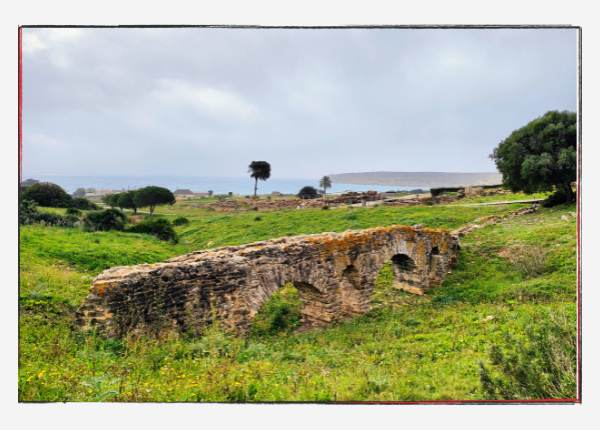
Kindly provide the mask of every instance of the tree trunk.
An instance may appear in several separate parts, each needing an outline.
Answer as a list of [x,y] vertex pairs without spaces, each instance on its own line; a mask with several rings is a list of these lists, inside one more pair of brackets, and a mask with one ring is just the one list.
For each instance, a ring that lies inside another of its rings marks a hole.
[[257,196],[257,186],[258,178],[255,178],[254,194],[255,199]]
[[571,187],[571,183],[570,182],[568,183],[563,185],[563,188],[566,194],[567,198],[567,202],[574,202],[576,199],[576,195],[573,191]]

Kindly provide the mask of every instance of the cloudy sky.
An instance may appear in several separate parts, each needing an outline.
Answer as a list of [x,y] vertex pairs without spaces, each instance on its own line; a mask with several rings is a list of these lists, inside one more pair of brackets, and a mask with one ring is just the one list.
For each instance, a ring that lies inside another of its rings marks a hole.
[[576,110],[576,30],[509,30],[353,29],[349,30],[215,29],[23,29],[23,177],[42,175],[71,175],[244,176],[251,160],[268,160],[272,165],[272,178],[308,178],[330,173],[369,171],[495,171],[488,156],[494,147],[513,130],[549,110]]

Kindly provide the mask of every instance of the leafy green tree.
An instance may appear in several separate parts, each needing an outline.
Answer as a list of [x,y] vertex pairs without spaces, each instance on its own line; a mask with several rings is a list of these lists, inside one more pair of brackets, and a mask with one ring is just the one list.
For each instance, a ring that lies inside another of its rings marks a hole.
[[31,200],[41,206],[56,207],[69,207],[72,202],[72,197],[59,186],[55,184],[46,182],[45,183],[39,182],[41,183],[35,183],[23,190],[21,198],[24,200]]
[[106,204],[110,206],[112,208],[118,207],[118,201],[120,194],[121,193],[112,193],[114,194],[109,194],[102,197],[102,201]]
[[165,188],[156,186],[148,186],[137,190],[134,194],[134,203],[137,208],[148,207],[151,215],[154,211],[157,205],[167,204],[171,205],[175,203],[175,197],[171,191]]
[[503,174],[503,184],[515,191],[523,191],[527,193],[546,191],[555,191],[555,195],[564,196],[559,200],[571,202],[575,200],[575,194],[570,184],[576,180],[576,143],[577,137],[576,114],[572,112],[549,111],[544,115],[533,120],[523,127],[514,131],[494,149],[490,157],[494,160],[498,169]]
[[106,209],[104,210],[92,211],[88,212],[84,218],[84,229],[88,231],[97,231],[120,230],[124,229],[126,221],[126,216],[121,211],[114,209]]
[[77,198],[81,198],[85,197],[86,192],[84,188],[78,188],[72,195],[72,197]]
[[117,204],[121,209],[132,209],[136,214],[138,206],[135,201],[135,191],[126,191],[128,192],[118,193]]
[[329,176],[323,176],[321,179],[319,184],[320,186],[323,190],[323,193],[325,196],[327,188],[331,188],[332,186],[332,182]]
[[318,193],[317,189],[311,186],[305,186],[298,192],[298,197],[302,199],[313,199],[318,197]]
[[271,171],[271,167],[269,163],[265,161],[253,161],[249,166],[249,172],[251,177],[255,179],[254,192],[254,197],[258,196],[257,195],[257,184],[259,179],[264,181],[267,180],[270,176]]
[[96,204],[89,200],[85,198],[81,197],[76,197],[72,199],[71,207],[76,209],[83,210],[96,210],[99,208]]

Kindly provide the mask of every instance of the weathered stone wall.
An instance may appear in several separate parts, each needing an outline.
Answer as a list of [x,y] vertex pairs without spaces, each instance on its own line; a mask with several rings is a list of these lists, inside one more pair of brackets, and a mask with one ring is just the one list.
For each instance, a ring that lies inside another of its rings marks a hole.
[[395,278],[394,286],[418,294],[438,285],[457,258],[458,239],[445,230],[400,226],[393,226],[354,231],[289,237],[244,245],[191,253],[161,263],[112,268],[101,273],[94,281],[90,293],[78,313],[78,321],[84,329],[96,328],[110,336],[121,336],[127,333],[170,329],[198,333],[216,319],[227,329],[243,332],[248,329],[253,317],[274,292],[288,282],[295,284],[302,301],[302,322],[305,327],[319,326],[368,312],[377,274],[386,262],[392,261]]

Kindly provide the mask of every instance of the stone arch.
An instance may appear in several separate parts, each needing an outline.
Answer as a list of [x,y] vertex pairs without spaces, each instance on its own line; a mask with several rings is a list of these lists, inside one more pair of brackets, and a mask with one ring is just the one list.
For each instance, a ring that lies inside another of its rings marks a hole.
[[342,272],[339,287],[339,292],[340,308],[342,316],[352,316],[364,313],[368,305],[368,298],[366,298],[364,290],[362,289],[360,272],[358,270],[353,264],[349,264]]
[[392,268],[394,276],[394,287],[400,289],[413,293],[421,294],[423,293],[422,286],[422,277],[418,269],[416,262],[409,255],[402,253],[392,255],[391,262],[392,260]]
[[292,284],[297,291],[301,302],[301,329],[320,326],[324,326],[335,320],[336,316],[336,310],[334,305],[336,297],[332,293],[331,288],[323,287],[318,287],[313,283],[306,281],[291,280],[284,278],[276,284],[271,284],[270,288],[261,292],[260,299],[254,301],[254,311],[249,315],[246,322],[247,328],[251,325],[252,321],[258,312],[271,298],[274,294],[287,284]]

